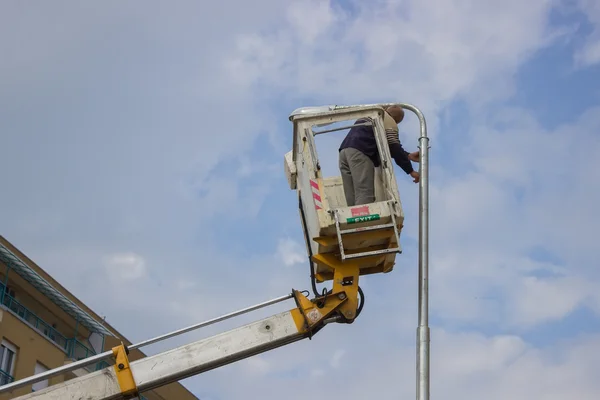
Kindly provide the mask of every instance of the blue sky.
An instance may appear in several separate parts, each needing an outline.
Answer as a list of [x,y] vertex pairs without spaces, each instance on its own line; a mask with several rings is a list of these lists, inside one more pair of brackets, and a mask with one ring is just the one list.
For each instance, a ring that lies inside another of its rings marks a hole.
[[[595,1],[513,0],[498,3],[458,0],[345,2],[260,0],[252,3],[232,0],[215,3],[103,2],[92,5],[61,1],[36,5],[5,1],[0,8],[0,127],[4,189],[0,211],[1,233],[134,342],[288,293],[290,288],[309,289],[310,285],[295,193],[287,188],[282,159],[291,146],[290,112],[299,106],[399,101],[415,104],[426,114],[431,140],[431,260],[432,396],[450,399],[596,399],[600,388],[594,367],[600,354],[600,281],[595,252],[600,162],[600,7]],[[293,400],[306,397],[300,386],[316,388],[314,399],[342,395],[351,400],[377,392],[380,399],[414,398],[414,349],[416,321],[418,187],[396,167],[396,174],[407,219],[402,239],[404,249],[392,274],[364,278],[361,283],[367,298],[364,312],[353,326],[329,327],[313,339],[182,381],[203,400],[244,399],[269,391]],[[151,354],[294,306],[288,303],[150,348]],[[417,148],[418,121],[410,114],[400,126],[401,139],[408,150]],[[337,143],[330,139],[319,148],[322,164],[335,173]],[[132,295],[127,305],[118,303],[114,294],[125,290]]]

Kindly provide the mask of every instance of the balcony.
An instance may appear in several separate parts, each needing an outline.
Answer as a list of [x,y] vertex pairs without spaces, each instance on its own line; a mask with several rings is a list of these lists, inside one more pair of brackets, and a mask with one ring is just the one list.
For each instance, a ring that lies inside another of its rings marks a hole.
[[[61,348],[70,359],[77,360],[85,359],[97,353],[75,338],[68,338],[66,337],[20,303],[6,292],[4,284],[0,283],[0,298],[3,299],[2,304],[10,310],[21,319],[26,322],[39,333]],[[101,362],[97,364],[85,367],[88,372],[93,372],[109,365],[105,362]],[[4,382],[5,377],[0,374],[0,382]]]
[[14,381],[14,377],[4,371],[0,369],[0,386],[8,384],[13,382]]

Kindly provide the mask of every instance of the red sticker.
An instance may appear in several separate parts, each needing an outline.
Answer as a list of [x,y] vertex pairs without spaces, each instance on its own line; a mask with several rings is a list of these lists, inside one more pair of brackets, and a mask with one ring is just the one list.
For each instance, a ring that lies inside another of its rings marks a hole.
[[352,208],[351,211],[353,217],[361,216],[365,216],[370,214],[368,206],[362,206],[360,207]]

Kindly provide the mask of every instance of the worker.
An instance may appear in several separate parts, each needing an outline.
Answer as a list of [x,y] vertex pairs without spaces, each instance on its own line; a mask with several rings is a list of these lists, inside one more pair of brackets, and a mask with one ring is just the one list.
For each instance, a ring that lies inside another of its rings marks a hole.
[[[339,165],[347,206],[352,206],[371,203],[375,202],[375,168],[380,166],[381,162],[372,126],[357,125],[368,121],[365,119],[358,119],[343,141],[339,149]],[[419,162],[419,151],[411,153],[404,150],[400,142],[398,125],[404,118],[404,111],[401,106],[393,105],[384,108],[384,126],[391,156],[399,167],[412,177],[415,183],[419,182],[419,173],[413,169],[411,162]]]

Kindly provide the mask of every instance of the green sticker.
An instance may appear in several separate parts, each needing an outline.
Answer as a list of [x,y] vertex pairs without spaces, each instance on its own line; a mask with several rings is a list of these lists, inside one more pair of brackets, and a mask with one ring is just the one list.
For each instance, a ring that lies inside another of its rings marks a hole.
[[378,220],[380,219],[380,215],[378,214],[370,214],[372,215],[361,216],[357,217],[347,218],[347,223],[350,224],[366,222]]

